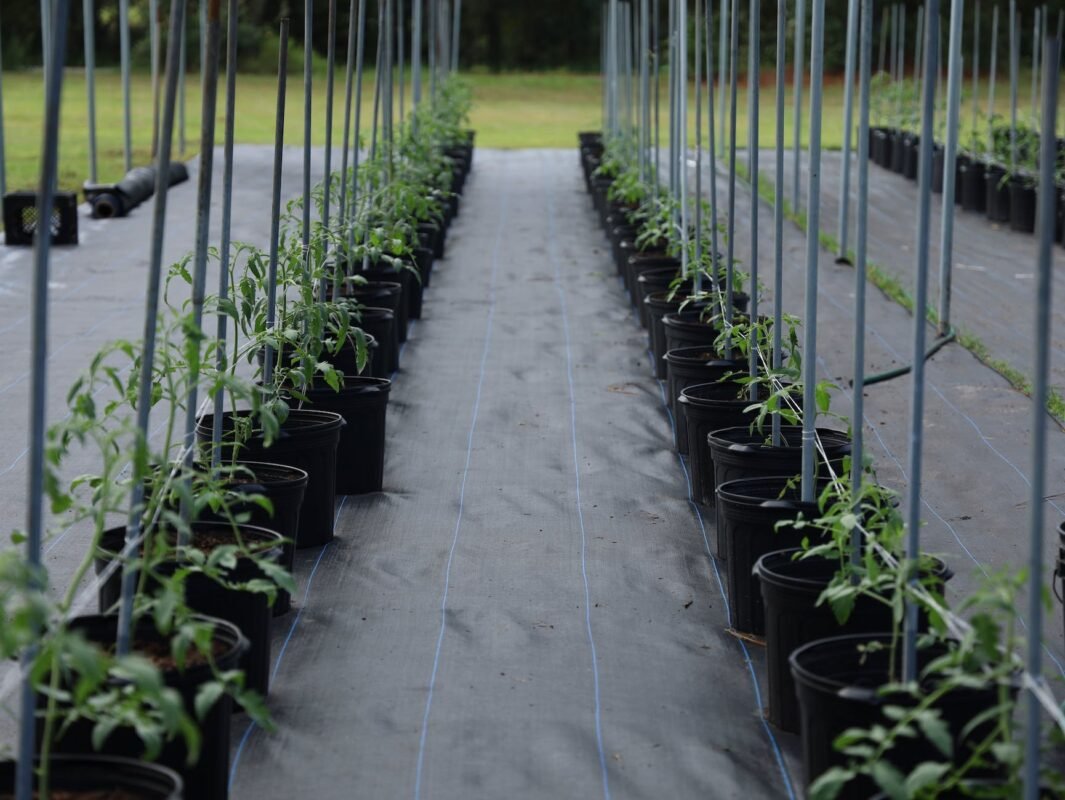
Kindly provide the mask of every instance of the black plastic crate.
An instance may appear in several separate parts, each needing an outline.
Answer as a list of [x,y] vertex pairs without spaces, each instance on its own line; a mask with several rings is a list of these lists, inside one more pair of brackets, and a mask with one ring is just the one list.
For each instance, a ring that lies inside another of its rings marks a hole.
[[[3,217],[5,233],[5,241],[7,245],[32,245],[37,228],[37,193],[29,191],[20,191],[7,193],[3,198]],[[77,194],[70,192],[56,192],[54,199],[53,210],[51,219],[52,244],[66,245],[78,243],[78,227]]]

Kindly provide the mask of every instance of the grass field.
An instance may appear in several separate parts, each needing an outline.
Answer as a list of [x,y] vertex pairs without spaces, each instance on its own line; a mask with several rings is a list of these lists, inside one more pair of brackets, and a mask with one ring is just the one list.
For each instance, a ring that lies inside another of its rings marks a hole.
[[[494,74],[476,72],[468,75],[475,94],[471,126],[477,130],[477,145],[491,148],[573,147],[577,130],[600,128],[601,99],[599,75],[558,72]],[[6,73],[3,85],[8,190],[36,186],[41,141],[42,91],[40,71]],[[88,151],[84,71],[68,69],[64,85],[60,173],[60,185],[67,189],[79,188],[88,175]],[[99,179],[103,181],[117,180],[123,172],[122,93],[117,71],[97,72],[97,130]],[[276,79],[265,75],[239,76],[235,131],[237,142],[267,144],[273,142]],[[152,128],[152,95],[148,75],[134,75],[132,97],[134,165],[148,163]],[[841,147],[843,93],[841,80],[826,81],[822,141],[827,149]],[[189,75],[185,106],[185,158],[193,155],[199,146],[200,94],[197,76]],[[289,81],[285,134],[288,145],[302,143],[303,77]],[[772,146],[775,134],[775,94],[769,74],[760,97],[760,145]],[[314,144],[324,144],[325,79],[317,77],[314,86]],[[335,87],[334,144],[339,144],[342,133],[344,88],[342,74]],[[747,140],[746,90],[741,87],[738,103],[737,140],[743,147]],[[372,74],[368,72],[364,82],[363,130],[368,129],[372,107]],[[667,136],[668,112],[664,77],[660,96],[662,137]],[[792,106],[790,90],[786,99],[786,142],[792,142]],[[1005,87],[1000,87],[997,106],[1004,112],[1008,101]],[[1031,107],[1025,91],[1028,81],[1022,78],[1022,112]],[[222,101],[220,97],[218,135],[222,133]],[[694,104],[692,100],[691,138],[694,146]],[[804,131],[808,124],[808,111],[804,111]]]

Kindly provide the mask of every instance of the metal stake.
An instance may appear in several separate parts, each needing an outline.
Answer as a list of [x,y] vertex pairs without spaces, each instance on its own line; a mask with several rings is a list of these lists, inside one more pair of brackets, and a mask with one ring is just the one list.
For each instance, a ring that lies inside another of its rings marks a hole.
[[[327,77],[326,96],[324,171],[325,186],[322,209],[323,245],[323,256],[330,240],[326,233],[330,224],[330,214],[332,183],[332,151],[333,105],[335,61],[336,19],[337,0],[329,0],[328,7]],[[322,302],[326,302],[327,280],[323,274],[321,281],[319,297]]]
[[[36,213],[38,222],[35,237],[31,334],[31,378],[26,559],[32,571],[30,588],[37,592],[45,590],[40,574],[44,516],[43,506],[47,412],[47,356],[49,266],[51,243],[51,227],[58,162],[61,90],[65,61],[69,0],[58,0],[50,27],[53,37],[44,43],[49,52],[46,62],[55,67],[48,70],[45,95],[45,122]],[[36,714],[36,696],[31,671],[39,649],[35,643],[22,654],[21,710],[19,720],[19,748],[15,787],[17,800],[29,800],[33,796]]]
[[1016,9],[1016,0],[1010,0],[1009,40],[1010,54],[1009,70],[1010,74],[1010,148],[1011,172],[1016,171],[1017,149],[1016,133],[1017,117],[1019,56],[1019,38],[1020,16]]
[[[98,179],[97,162],[95,95],[95,46],[93,0],[83,0],[84,42],[87,108],[88,147],[89,151],[88,158],[89,182],[96,183]],[[2,125],[0,125],[0,197],[6,191],[3,173]],[[2,98],[0,98],[0,116],[2,116]]]
[[[193,328],[201,331],[205,292],[209,239],[210,210],[212,193],[220,33],[220,0],[208,0],[202,6],[204,27],[202,73],[200,165],[197,196],[197,216],[192,293]],[[198,345],[191,350],[188,368],[188,389],[184,438],[184,464],[188,467],[193,463],[198,412],[198,394],[200,374],[200,349]],[[181,510],[182,517],[187,521],[192,511],[183,499]],[[178,538],[179,544],[187,544],[187,531],[181,531]]]
[[719,212],[717,197],[717,162],[718,152],[715,141],[715,119],[713,56],[713,35],[710,0],[707,0],[706,12],[706,50],[708,129],[708,151],[710,158],[710,208],[711,214],[710,245],[711,249],[710,268],[710,280],[711,290],[716,293],[718,289],[719,250],[718,233]]
[[804,502],[812,502],[816,494],[815,460],[816,456],[816,416],[817,305],[819,260],[821,139],[824,39],[824,0],[814,0],[814,14],[812,34],[811,64],[810,131],[810,162],[808,182],[808,199],[804,333],[803,372],[804,404],[802,440],[802,476],[801,497]]
[[730,77],[729,158],[728,219],[727,225],[726,286],[726,297],[724,313],[726,326],[730,326],[733,319],[734,275],[736,182],[736,141],[737,119],[737,80],[739,45],[739,15],[738,0],[732,0],[731,17],[729,71]]
[[679,53],[677,91],[678,97],[678,118],[677,125],[679,145],[675,159],[678,163],[681,218],[681,247],[682,275],[688,278],[688,252],[689,246],[687,160],[687,65],[687,0],[678,0],[678,8],[676,34],[678,39],[678,47]]
[[703,230],[702,198],[702,118],[701,57],[701,0],[695,0],[693,32],[694,36],[693,53],[695,100],[695,244],[696,268],[692,271],[693,279],[693,287],[696,292],[701,291],[702,280]]
[[845,64],[845,90],[843,120],[843,142],[841,184],[839,211],[839,250],[837,254],[837,263],[847,263],[848,230],[850,199],[851,137],[853,121],[853,94],[855,50],[859,23],[858,16],[858,0],[849,0],[848,7]]
[[[238,16],[238,0],[228,0],[227,13],[227,45],[226,98],[223,155],[223,182],[220,255],[218,294],[220,307],[228,299],[231,233],[234,135],[237,62]],[[212,440],[212,467],[217,470],[221,462],[222,419],[224,410],[224,391],[218,390],[214,396]],[[217,319],[217,332],[216,369],[220,373],[226,369],[227,314],[220,310]]]
[[[931,195],[931,174],[935,92],[936,86],[935,75],[939,45],[939,0],[928,0],[925,31],[925,65],[922,104],[922,127],[919,144],[919,187],[916,256],[912,373],[913,377],[911,403],[909,468],[910,488],[907,509],[907,534],[906,557],[913,564],[920,556],[920,534],[925,373],[925,357],[928,260]],[[904,681],[915,680],[917,672],[917,647],[918,607],[909,600],[906,607],[903,676]],[[916,583],[917,577],[915,573],[910,580]],[[945,206],[945,215],[952,209]]]
[[978,87],[980,67],[980,0],[975,0],[973,25],[972,86],[972,125],[971,130],[975,135],[978,125],[979,110],[978,93]]
[[[358,203],[361,117],[364,62],[364,49],[366,8],[367,0],[359,0],[359,10],[356,53],[356,90],[353,147],[353,166],[352,193],[350,209],[351,223],[348,227],[348,235],[346,259],[346,272],[352,271],[354,263],[354,233],[358,215]],[[340,281],[334,281],[333,298],[336,302],[340,296]]]
[[804,67],[805,43],[806,0],[796,0],[795,37],[794,54],[793,123],[794,127],[793,140],[793,185],[792,204],[797,211],[800,207],[800,192],[802,149],[801,137],[802,121],[802,98],[805,75]]
[[961,46],[964,9],[964,0],[951,0],[949,44],[948,89],[946,141],[944,145],[944,167],[943,184],[939,278],[940,293],[939,300],[938,334],[945,337],[950,328],[950,312],[953,248],[954,216],[953,212],[956,190],[956,161],[958,142],[961,85],[963,68]]
[[[784,116],[785,103],[786,29],[787,0],[777,0],[776,59],[776,99],[775,140],[776,148],[774,202],[774,273],[772,365],[775,372],[782,368],[783,280],[784,190],[784,141],[785,137]],[[779,412],[773,412],[772,417],[772,443],[775,448],[781,445],[781,420]]]
[[401,126],[404,120],[405,108],[405,79],[404,70],[405,66],[404,33],[405,29],[403,9],[404,9],[404,4],[403,0],[398,0],[397,7],[397,34],[399,90],[399,118]]
[[417,107],[421,99],[422,13],[422,0],[412,0],[412,31],[411,35],[412,93],[413,106]]
[[178,34],[178,40],[180,47],[180,63],[178,71],[178,134],[179,152],[182,156],[186,151],[186,90],[185,92],[187,69],[187,21]]
[[1032,109],[1033,120],[1038,119],[1038,87],[1040,37],[1040,8],[1035,8],[1033,15],[1032,63],[1031,78],[1031,88],[1030,92]]
[[161,8],[158,0],[149,0],[149,35],[150,57],[150,75],[152,95],[152,114],[153,112],[151,154],[155,158],[158,143],[160,74],[159,63],[159,56],[161,32]]
[[646,183],[649,178],[648,162],[649,158],[648,153],[651,135],[650,124],[650,26],[648,0],[640,0],[641,19],[640,30],[640,107],[641,111],[639,164],[640,168],[640,183]]
[[460,28],[462,4],[462,0],[455,0],[455,6],[453,20],[451,51],[451,72],[457,72],[459,68],[459,56]]
[[[271,230],[268,275],[268,289],[266,327],[271,330],[275,327],[276,313],[277,278],[281,207],[281,192],[283,160],[285,106],[288,69],[288,56],[289,18],[283,18],[280,22],[278,84],[276,107],[271,219]],[[263,372],[263,384],[269,386],[273,381],[273,347],[266,345]]]
[[719,145],[724,148],[726,140],[726,99],[727,95],[726,86],[728,79],[728,62],[729,42],[727,38],[729,29],[729,0],[720,0],[719,19],[718,66],[719,94],[720,98],[719,117],[720,123],[719,138]]
[[[749,356],[749,373],[753,379],[759,374],[758,345],[756,325],[758,319],[758,280],[759,202],[758,189],[759,167],[759,130],[760,48],[760,0],[751,0],[749,8],[748,79],[748,162],[751,192],[749,306],[750,331]],[[758,384],[752,383],[750,387],[750,397],[753,403],[758,400]]]
[[660,36],[659,28],[660,22],[660,13],[659,0],[653,0],[653,8],[652,33],[654,44],[651,56],[652,60],[654,116],[654,156],[652,160],[653,174],[653,185],[656,192],[659,188],[660,127],[660,109],[659,105],[660,83],[660,71],[659,58]]
[[[180,32],[185,22],[186,0],[173,0],[171,7],[165,95],[161,125],[159,150],[156,161],[156,180],[143,340],[144,344],[140,367],[136,424],[138,447],[147,447],[153,377],[157,322],[172,145],[177,88],[179,55],[182,45]],[[140,544],[144,494],[145,472],[142,465],[147,459],[133,459],[130,513],[127,522],[124,554],[129,560],[135,555]],[[123,566],[116,647],[119,656],[130,652],[133,606],[137,572],[128,559]]]
[[119,0],[120,59],[123,106],[124,165],[127,172],[132,168],[132,161],[131,81],[129,11],[129,0]]
[[4,137],[3,91],[2,88],[2,55],[0,55],[0,199],[6,192],[6,157]]
[[312,107],[313,7],[313,0],[304,0],[304,102],[302,219],[301,236],[303,252],[305,275],[309,276],[311,263],[310,242],[311,162]]
[[[1055,199],[1054,168],[1056,164],[1056,129],[1059,77],[1060,39],[1054,37],[1046,39],[1043,51],[1043,104],[1038,205],[1038,228],[1037,285],[1035,299],[1035,357],[1033,385],[1031,434],[1032,460],[1029,500],[1029,558],[1027,671],[1032,682],[1042,685],[1043,572],[1045,568],[1044,549],[1044,509],[1048,380],[1053,277],[1052,249],[1055,225]],[[1040,703],[1034,691],[1029,690],[1026,699],[1026,720],[1024,790],[1025,800],[1037,800],[1041,795],[1040,772]]]
[[[348,228],[349,210],[347,201],[349,182],[348,172],[349,158],[349,149],[351,145],[351,128],[353,77],[355,60],[356,18],[356,0],[350,0],[345,79],[345,103],[342,152],[341,157],[341,177],[339,207],[339,217],[342,229]],[[339,271],[334,282],[333,297],[334,301],[339,297]],[[351,255],[347,252],[346,257]]]
[[993,7],[990,61],[990,68],[988,94],[988,108],[987,117],[989,137],[988,142],[988,148],[992,147],[993,143],[994,110],[995,106],[995,90],[997,75],[997,60],[999,17],[999,8],[996,3]]

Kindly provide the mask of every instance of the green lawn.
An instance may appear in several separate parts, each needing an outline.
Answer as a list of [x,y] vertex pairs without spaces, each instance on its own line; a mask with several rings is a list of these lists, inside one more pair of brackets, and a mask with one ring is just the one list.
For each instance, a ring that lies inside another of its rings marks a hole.
[[[574,147],[576,131],[600,128],[601,104],[599,76],[560,72],[501,74],[475,72],[468,75],[476,94],[471,124],[477,131],[478,146],[499,148]],[[41,73],[17,72],[4,75],[3,93],[9,189],[33,187],[37,181],[42,109]],[[60,186],[70,189],[79,187],[88,175],[85,83],[82,70],[68,69],[64,86],[60,174]],[[97,74],[97,123],[99,176],[102,181],[118,179],[122,173],[122,107],[120,79],[116,71],[108,70]],[[236,134],[237,142],[267,144],[273,140],[276,79],[265,75],[241,75],[238,80]],[[151,140],[151,86],[147,75],[134,75],[132,100],[135,164],[148,163]],[[843,94],[840,80],[829,80],[826,87],[822,138],[826,148],[841,147]],[[302,140],[303,78],[295,76],[290,82],[287,102],[286,143],[297,146]],[[186,158],[197,151],[200,116],[200,94],[197,76],[189,76],[186,104]],[[760,106],[760,145],[773,146],[775,94],[769,72],[764,75]],[[317,76],[314,91],[314,144],[324,144],[324,78]],[[342,132],[343,74],[336,82],[334,141],[339,142]],[[746,89],[740,87],[737,137],[742,146],[747,142]],[[372,73],[365,77],[363,127],[366,131],[372,110]],[[668,123],[665,84],[663,76],[660,123],[664,140]],[[785,118],[787,142],[791,143],[792,109],[789,90]],[[996,105],[1004,112],[1008,100],[1005,86],[1000,86]],[[1027,95],[1022,91],[1021,111],[1031,108]],[[690,143],[694,145],[694,100],[691,127]],[[222,134],[220,98],[218,136]],[[804,130],[809,123],[807,111],[804,115]]]

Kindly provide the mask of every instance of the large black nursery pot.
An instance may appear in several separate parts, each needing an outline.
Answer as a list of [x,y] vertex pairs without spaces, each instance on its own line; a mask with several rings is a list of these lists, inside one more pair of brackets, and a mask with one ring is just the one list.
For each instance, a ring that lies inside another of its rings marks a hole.
[[352,495],[381,491],[383,482],[386,412],[392,382],[387,379],[367,377],[345,377],[343,385],[337,392],[323,382],[316,382],[313,387],[303,392],[315,410],[334,412],[342,416],[346,423],[341,432],[336,457],[336,494]]
[[[668,349],[664,324],[665,317],[669,314],[677,312],[688,299],[686,295],[679,293],[672,296],[669,290],[649,294],[645,299],[644,304],[648,320],[648,333],[649,343],[652,354],[652,370],[657,379],[666,379],[666,365],[663,358]],[[694,310],[697,315],[705,305],[705,301],[689,302],[685,308]]]
[[[647,269],[639,273],[636,282],[636,288],[632,295],[634,303],[637,307],[642,327],[648,328],[650,320],[645,302],[648,296],[661,292],[670,292],[679,274],[677,267],[671,265]],[[677,284],[676,293],[683,296],[690,295],[692,284],[689,279]]]
[[752,404],[744,387],[731,381],[690,385],[679,393],[677,404],[678,412],[685,416],[688,440],[688,451],[691,475],[692,499],[701,505],[713,507],[715,498],[714,470],[710,450],[706,444],[708,434],[719,429],[750,425],[756,417],[756,411],[746,411]]
[[424,246],[419,246],[414,248],[411,258],[419,274],[422,290],[429,288],[432,270],[435,260],[433,254],[432,249]]
[[985,172],[987,167],[983,162],[968,160],[961,166],[960,191],[962,210],[984,213],[986,209],[987,196]]
[[[251,475],[233,481],[230,491],[239,494],[260,495],[268,499],[272,507],[272,514],[256,502],[230,502],[230,511],[234,514],[248,514],[248,524],[275,531],[285,538],[282,547],[281,563],[291,574],[294,570],[295,542],[298,534],[300,513],[308,481],[308,475],[304,470],[289,466],[264,462],[238,461],[239,465]],[[277,598],[273,606],[274,616],[281,616],[291,609],[291,597],[288,591],[279,588]]]
[[[932,166],[932,191],[937,194],[943,192],[945,159],[945,151],[944,146],[938,143],[933,143]],[[913,178],[916,179],[916,168]]]
[[716,383],[732,372],[744,372],[745,365],[740,362],[719,358],[713,349],[705,346],[695,346],[668,351],[663,358],[667,366],[667,395],[674,422],[675,446],[680,455],[688,454],[688,437],[687,418],[677,403],[682,390],[697,384]]
[[444,255],[446,234],[446,230],[443,223],[435,222],[421,222],[417,224],[420,245],[429,249],[435,259],[442,259]]
[[[190,767],[186,747],[180,738],[165,744],[157,762],[177,773],[184,783],[184,796],[190,800],[225,800],[228,796],[231,733],[232,699],[224,693],[200,721],[201,749],[199,760]],[[179,670],[169,658],[169,639],[157,631],[150,619],[141,619],[133,631],[133,650],[147,655],[161,665],[166,685],[179,693],[189,716],[196,720],[195,698],[201,686],[214,678],[212,667],[201,658]],[[62,754],[95,754],[140,759],[145,747],[132,728],[118,727],[97,751],[92,742],[93,721],[77,720],[55,742],[55,752]],[[202,618],[212,623],[214,631],[215,668],[221,671],[236,669],[248,643],[236,626],[221,619]],[[117,634],[117,615],[88,615],[75,618],[69,622],[71,630],[78,632],[88,641],[105,648],[113,647]],[[46,702],[43,697],[38,697],[39,706]]]
[[[920,139],[916,134],[905,134],[903,137],[903,168],[902,172],[905,177],[911,180],[916,180],[918,175],[920,148],[919,149]],[[941,186],[942,177],[940,177],[940,184]]]
[[[53,798],[89,798],[93,800],[126,800],[130,798],[137,800],[184,800],[184,785],[178,773],[163,766],[127,758],[87,754],[83,755],[55,755],[49,759],[50,788]],[[0,797],[7,798],[15,797],[16,761],[1,761],[0,766]],[[34,776],[34,788],[36,797],[36,775]]]
[[368,282],[382,282],[399,283],[401,287],[401,299],[396,308],[397,332],[400,343],[406,342],[410,319],[417,318],[410,313],[416,299],[417,316],[420,317],[422,287],[417,276],[412,270],[404,267],[400,269],[380,268],[363,271],[358,271],[354,274],[363,276]]
[[[367,334],[372,336],[378,346],[373,348],[368,368],[369,375],[376,377],[388,377],[400,369],[398,331],[395,320],[395,313],[391,309],[368,306],[360,306],[358,310],[358,325]],[[356,362],[341,366],[331,361],[334,367],[341,370],[346,375],[358,374]]]
[[1010,218],[1010,198],[1008,182],[1005,181],[1006,171],[1004,167],[996,163],[988,163],[985,172],[985,189],[986,195],[985,212],[989,221],[996,223],[1007,223]]
[[[877,690],[901,671],[902,645],[892,650],[890,634],[875,633],[833,637],[812,642],[792,652],[790,660],[800,707],[804,770],[807,785],[833,766],[845,766],[847,757],[834,749],[832,742],[849,728],[869,729],[874,725],[892,726],[881,710],[887,705],[912,706],[916,702],[908,695],[884,696]],[[974,744],[984,738],[996,720],[985,720],[968,733],[964,729],[979,715],[998,703],[999,686],[989,685],[984,687],[955,689],[947,693],[935,704],[953,742],[953,764],[962,764],[972,756]],[[921,734],[911,738],[901,738],[883,759],[905,775],[925,761],[943,762],[945,756]],[[844,786],[838,797],[844,800],[866,800],[878,792],[872,780],[858,778]],[[937,645],[918,652],[918,672],[946,651],[945,646]],[[868,645],[879,645],[879,649],[868,650]],[[921,682],[928,688],[929,678]]]
[[[234,625],[248,641],[248,648],[238,664],[246,673],[246,685],[265,697],[269,690],[271,641],[270,630],[271,611],[266,594],[231,589],[201,574],[192,573],[186,581],[186,602],[192,610],[207,616],[222,619]],[[217,546],[235,544],[238,536],[246,543],[253,543],[261,558],[282,564],[282,535],[272,530],[248,525],[235,526],[228,522],[203,521],[192,523],[192,546],[208,553]],[[124,526],[104,531],[95,559],[95,569],[98,576],[104,575],[123,550],[127,532]],[[120,600],[122,569],[115,569],[98,587],[98,607],[102,614],[112,613]],[[234,584],[268,578],[251,558],[237,558],[236,566],[226,572],[226,579]],[[175,559],[172,564],[159,567],[163,572],[178,568],[183,563]]]
[[1036,183],[1029,175],[1017,174],[1012,176],[1009,181],[1009,218],[1011,230],[1026,233],[1031,233],[1035,232],[1037,198]]
[[[277,438],[269,448],[265,446],[262,431],[255,431],[247,442],[240,446],[239,459],[277,463],[299,468],[309,475],[299,521],[295,547],[302,548],[324,545],[333,540],[335,495],[336,455],[344,419],[334,412],[295,409],[290,410]],[[231,458],[234,423],[233,412],[227,412],[223,418],[223,452]],[[211,442],[213,415],[205,415],[197,426],[197,438],[202,443]],[[249,412],[241,411],[236,414],[245,418]]]
[[870,130],[870,155],[874,163],[882,167],[887,167],[890,163],[890,157],[889,130],[884,127],[872,127]]
[[905,171],[905,137],[911,134],[896,130],[891,132],[891,159],[889,167],[892,171],[901,174]]
[[634,303],[636,300],[636,283],[640,274],[649,269],[671,266],[679,271],[681,264],[679,259],[662,250],[650,249],[643,251],[634,251],[629,254],[624,263],[622,273],[623,281],[630,298]]
[[[755,567],[764,605],[766,660],[768,684],[768,720],[783,730],[797,734],[800,716],[794,681],[788,661],[792,652],[805,644],[831,636],[877,632],[892,628],[891,607],[875,598],[865,595],[856,598],[853,608],[845,623],[840,624],[828,603],[817,604],[819,599],[839,570],[839,562],[815,557],[799,559],[800,548],[768,552],[760,557]],[[937,560],[934,575],[942,582],[948,581],[953,574],[943,562]],[[921,616],[922,631],[929,625],[925,614]]]
[[[776,550],[801,546],[804,539],[811,538],[811,531],[777,523],[792,522],[801,515],[808,520],[820,516],[818,502],[802,502],[799,484],[788,477],[742,479],[719,484],[716,489],[717,528],[718,546],[725,549],[717,554],[727,559],[727,577],[732,628],[740,632],[760,636],[765,633],[765,614],[762,596],[753,570],[759,558],[766,553]],[[828,481],[818,481],[817,497]]]

